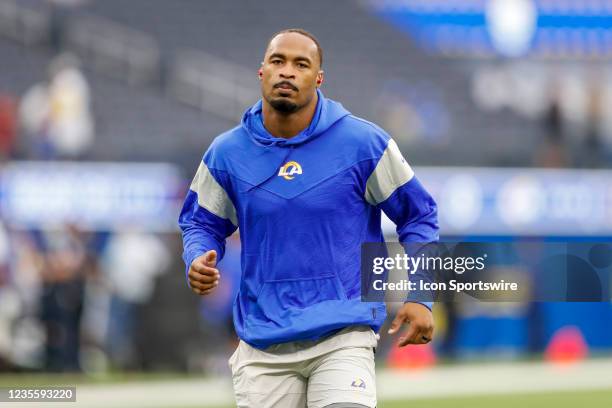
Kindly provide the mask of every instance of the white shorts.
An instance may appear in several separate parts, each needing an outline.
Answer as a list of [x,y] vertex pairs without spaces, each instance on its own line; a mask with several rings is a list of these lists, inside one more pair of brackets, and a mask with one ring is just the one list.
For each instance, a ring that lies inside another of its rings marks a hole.
[[332,336],[316,341],[298,341],[274,345],[262,351],[241,341],[228,362],[232,372],[236,400],[238,408],[322,408],[335,403],[353,403],[372,408],[376,407],[376,395],[374,349],[377,344],[378,336],[367,326],[351,326]]

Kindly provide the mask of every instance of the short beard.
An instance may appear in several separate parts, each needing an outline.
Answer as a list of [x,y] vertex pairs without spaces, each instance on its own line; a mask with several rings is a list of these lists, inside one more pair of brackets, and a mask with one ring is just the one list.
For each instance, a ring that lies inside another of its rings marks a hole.
[[288,115],[294,113],[299,110],[300,107],[296,104],[290,101],[283,98],[284,99],[272,99],[268,100],[269,104],[278,112],[284,115]]

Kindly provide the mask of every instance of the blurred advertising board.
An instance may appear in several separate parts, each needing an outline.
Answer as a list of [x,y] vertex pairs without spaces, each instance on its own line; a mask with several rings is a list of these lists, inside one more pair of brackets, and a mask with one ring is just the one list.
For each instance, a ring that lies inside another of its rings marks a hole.
[[545,59],[610,59],[612,9],[609,1],[603,0],[461,0],[455,1],[441,0],[367,0],[363,2],[368,10],[410,35],[424,48],[431,52],[451,56],[489,58],[496,55],[511,57],[528,56]]
[[[562,236],[570,237],[591,236],[612,237],[612,171],[597,170],[534,169],[513,168],[423,167],[416,169],[416,175],[437,201],[441,234],[448,235]],[[386,223],[386,231],[394,231],[394,226]]]
[[[612,237],[612,170],[562,170],[506,168],[422,167],[415,170],[417,176],[434,197],[438,205],[440,227],[443,235],[559,236]],[[108,230],[133,226],[155,231],[175,231],[179,212],[189,181],[175,165],[163,163],[25,162],[10,162],[0,169],[0,206],[2,218],[13,228],[40,228],[65,223],[76,223],[83,229]],[[394,226],[387,218],[383,225],[386,233],[394,232]]]
[[110,230],[128,227],[139,227],[156,231],[175,231],[178,214],[178,208],[187,187],[186,182],[178,168],[170,164],[156,163],[30,162],[12,162],[3,167],[0,174],[0,190],[2,218],[13,228],[31,228],[50,227],[65,223],[73,223],[84,229],[97,230]]

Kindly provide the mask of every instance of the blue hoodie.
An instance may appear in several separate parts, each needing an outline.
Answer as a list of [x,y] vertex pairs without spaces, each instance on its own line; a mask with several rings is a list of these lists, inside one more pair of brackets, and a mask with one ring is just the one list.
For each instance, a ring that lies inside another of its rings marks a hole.
[[361,302],[360,248],[363,242],[384,242],[381,226],[381,209],[396,223],[400,242],[430,242],[438,240],[437,205],[418,181],[393,140],[380,127],[352,115],[337,102],[327,99],[318,91],[318,103],[310,126],[295,137],[288,139],[273,137],[263,126],[261,100],[245,112],[241,125],[217,137],[204,155],[186,198],[179,221],[183,234],[185,262],[188,268],[194,259],[209,250],[216,250],[220,260],[223,255],[226,237],[240,227],[242,278],[239,292],[233,306],[234,325],[238,336],[250,345],[262,349],[271,345],[290,341],[318,339],[350,325],[369,325],[377,332],[387,316],[384,303]]

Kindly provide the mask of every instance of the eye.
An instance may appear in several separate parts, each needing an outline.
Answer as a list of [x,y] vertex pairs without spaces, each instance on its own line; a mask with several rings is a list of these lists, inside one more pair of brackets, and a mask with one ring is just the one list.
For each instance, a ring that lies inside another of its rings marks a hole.
[[273,61],[272,59],[271,64],[276,65],[277,65],[281,64],[281,60],[277,59],[274,60]]
[[304,63],[299,63],[297,64],[299,68],[308,68],[308,65]]

